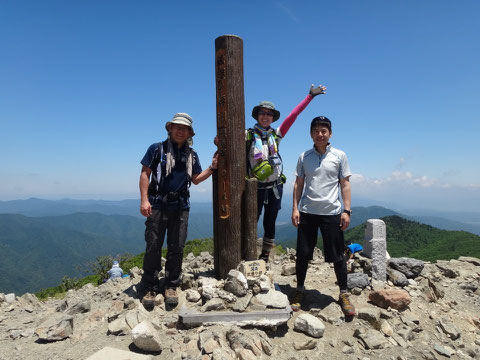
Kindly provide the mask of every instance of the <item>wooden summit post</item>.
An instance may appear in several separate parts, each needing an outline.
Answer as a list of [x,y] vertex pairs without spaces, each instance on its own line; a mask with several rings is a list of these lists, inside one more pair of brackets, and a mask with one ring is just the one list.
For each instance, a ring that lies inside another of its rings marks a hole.
[[[251,233],[247,240],[245,228],[250,228],[253,224],[246,224],[245,220],[253,217],[245,215],[245,209],[249,206],[242,206],[242,199],[244,195],[246,171],[244,93],[243,72],[243,41],[240,37],[233,35],[222,35],[215,40],[216,103],[218,146],[218,169],[213,177],[214,251],[214,262],[216,277],[225,278],[230,270],[236,268],[242,258],[251,260],[252,255],[244,249],[255,249],[256,227],[256,209],[254,216],[255,233],[252,246]],[[246,201],[256,201],[256,185],[253,200],[246,197]]]

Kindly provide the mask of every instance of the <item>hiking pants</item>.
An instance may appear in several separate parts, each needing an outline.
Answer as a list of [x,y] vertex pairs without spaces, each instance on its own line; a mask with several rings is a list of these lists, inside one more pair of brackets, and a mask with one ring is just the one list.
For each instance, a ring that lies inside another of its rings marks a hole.
[[161,252],[164,241],[165,233],[167,233],[167,250],[165,272],[166,288],[177,288],[180,284],[180,277],[182,268],[183,250],[187,235],[189,210],[170,211],[166,211],[158,209],[152,209],[152,214],[147,219],[145,223],[146,227],[145,234],[146,248],[144,258],[142,282],[148,287],[156,287],[158,283],[158,273],[162,270],[161,259],[162,255]]
[[257,191],[257,222],[262,212],[262,208],[266,209],[263,218],[264,238],[275,239],[275,224],[278,213],[281,208],[281,201],[283,190],[283,185],[277,186],[278,194],[279,198],[278,199],[273,190],[273,188],[263,189],[259,188]]
[[344,233],[340,228],[340,223],[341,215],[317,215],[300,212],[300,220],[297,230],[297,249],[296,268],[297,286],[303,286],[305,281],[309,261],[313,259],[313,255],[314,249],[317,243],[318,231],[318,227],[320,229],[323,241],[324,255],[326,262],[333,262],[338,284],[341,290],[347,290],[347,269],[344,255],[345,247]]

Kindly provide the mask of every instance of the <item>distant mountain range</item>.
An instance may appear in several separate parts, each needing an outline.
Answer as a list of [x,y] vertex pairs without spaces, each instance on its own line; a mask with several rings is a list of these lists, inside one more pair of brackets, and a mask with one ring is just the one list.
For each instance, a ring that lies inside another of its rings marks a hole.
[[[139,200],[108,201],[88,200],[57,200],[27,199],[29,200],[0,201],[0,284],[0,292],[11,292],[22,293],[28,291],[32,292],[58,284],[64,275],[74,277],[86,275],[76,268],[94,259],[98,256],[128,253],[137,254],[144,251],[144,218],[138,212]],[[480,226],[432,216],[407,216],[379,206],[354,207],[351,226],[347,234],[354,231],[354,227],[363,223],[369,218],[380,218],[396,215],[407,219],[426,223],[439,228],[447,228],[453,230],[465,230],[480,234]],[[212,209],[212,203],[193,203],[190,215],[188,239],[213,237]],[[278,218],[276,242],[294,248],[296,239],[296,229],[290,223],[290,215],[291,203],[283,206]],[[389,243],[394,230],[387,228]],[[470,219],[476,220],[474,212]]]
[[[95,200],[74,200],[70,199],[54,200],[49,200],[34,198],[23,200],[0,201],[0,214],[20,214],[34,217],[67,215],[82,212],[88,213],[93,212],[108,215],[126,215],[143,218],[139,211],[139,199],[130,199],[117,201]],[[366,214],[371,213],[371,219],[376,214],[383,216],[398,215],[410,220],[419,222],[446,230],[463,230],[480,235],[480,212],[452,212],[422,209],[391,210],[382,206],[362,206],[358,209],[371,209],[366,212],[362,210],[360,214],[355,210],[352,219],[353,225],[363,222]],[[191,238],[211,237],[213,227],[212,216],[212,204],[207,202],[197,202],[192,204],[190,218],[201,217],[198,221],[200,226],[190,223],[191,230],[199,231],[198,235]],[[283,204],[277,219],[277,226],[289,225],[292,205],[290,197],[284,196]]]
[[[387,250],[392,257],[400,257],[405,256],[428,261],[457,259],[460,256],[465,256],[480,257],[480,236],[464,231],[452,231],[442,230],[431,226],[408,220],[398,216],[388,216],[380,218],[386,223],[387,243]],[[345,234],[346,240],[358,243],[363,243],[366,224],[361,224]]]

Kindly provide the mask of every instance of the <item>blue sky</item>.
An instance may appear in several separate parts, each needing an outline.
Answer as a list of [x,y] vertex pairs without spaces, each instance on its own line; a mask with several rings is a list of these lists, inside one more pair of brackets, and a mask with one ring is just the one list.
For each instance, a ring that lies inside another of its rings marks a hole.
[[[118,1],[0,1],[0,200],[29,198],[123,199],[138,197],[139,161],[150,144],[165,139],[164,124],[177,112],[187,112],[193,116],[196,134],[194,146],[206,168],[215,149],[212,140],[216,130],[214,56],[214,39],[224,34],[236,34],[244,39],[246,127],[254,126],[250,110],[261,100],[273,101],[284,117],[307,93],[311,83],[327,85],[327,94],[314,99],[292,127],[280,146],[288,182],[285,196],[290,196],[297,156],[312,145],[308,132],[310,120],[317,115],[327,115],[333,122],[332,145],[347,152],[353,174],[352,180],[353,206],[357,198],[396,203],[401,207],[447,210],[477,210],[480,199],[480,176],[478,135],[480,131],[478,104],[480,76],[479,1],[472,1],[254,1]],[[210,200],[211,181],[192,187],[193,200]]]

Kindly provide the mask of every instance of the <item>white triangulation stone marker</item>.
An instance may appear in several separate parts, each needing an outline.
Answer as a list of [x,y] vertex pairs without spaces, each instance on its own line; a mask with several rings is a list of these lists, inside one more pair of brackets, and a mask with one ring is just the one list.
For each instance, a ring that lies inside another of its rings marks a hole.
[[366,226],[365,235],[363,243],[363,255],[372,259],[372,278],[379,281],[386,281],[386,226],[383,220],[377,219],[368,219]]

